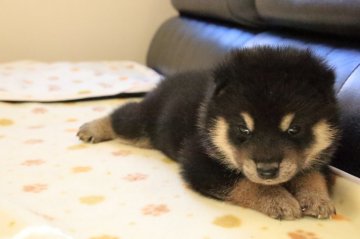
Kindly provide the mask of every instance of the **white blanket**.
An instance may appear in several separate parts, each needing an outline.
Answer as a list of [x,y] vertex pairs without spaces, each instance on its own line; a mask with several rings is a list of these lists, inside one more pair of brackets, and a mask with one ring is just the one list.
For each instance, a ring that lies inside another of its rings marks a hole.
[[[73,103],[0,103],[0,199],[0,239],[32,239],[36,238],[59,239],[142,239],[146,238],[197,239],[213,239],[217,238],[236,239],[263,239],[267,238],[286,239],[328,239],[335,238],[358,239],[360,234],[360,185],[341,177],[337,178],[333,199],[336,205],[338,214],[331,220],[322,220],[307,218],[294,221],[277,221],[254,211],[206,198],[194,192],[187,187],[179,175],[179,166],[157,151],[137,148],[114,141],[91,145],[80,142],[75,135],[79,126],[85,122],[106,115],[118,106],[130,100],[112,99]],[[72,89],[62,84],[61,89]]]

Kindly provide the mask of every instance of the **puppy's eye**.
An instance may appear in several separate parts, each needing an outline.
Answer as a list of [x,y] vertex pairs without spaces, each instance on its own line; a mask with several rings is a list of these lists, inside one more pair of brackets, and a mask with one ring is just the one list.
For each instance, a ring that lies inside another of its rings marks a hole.
[[240,125],[237,129],[240,134],[246,136],[250,135],[251,133],[251,132],[246,126]]
[[287,131],[287,133],[291,136],[298,135],[296,134],[300,133],[301,129],[299,126],[295,125],[296,126],[291,126]]

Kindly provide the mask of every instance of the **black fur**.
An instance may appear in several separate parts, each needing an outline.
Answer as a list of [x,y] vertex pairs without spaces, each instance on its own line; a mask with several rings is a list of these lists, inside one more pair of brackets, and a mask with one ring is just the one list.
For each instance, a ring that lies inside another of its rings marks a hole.
[[[210,139],[213,128],[214,119],[221,116],[231,125],[228,134],[229,141],[234,147],[243,148],[252,148],[256,153],[255,157],[260,161],[270,158],[282,158],[278,148],[291,147],[300,152],[305,150],[313,143],[314,137],[311,131],[311,126],[324,117],[332,126],[337,127],[338,123],[337,106],[333,90],[334,74],[321,60],[313,56],[310,51],[297,50],[292,48],[278,48],[260,47],[251,49],[245,49],[232,52],[220,65],[208,71],[186,73],[167,78],[153,91],[148,94],[142,102],[128,104],[116,110],[111,117],[114,131],[123,138],[131,139],[148,138],[153,146],[181,164],[183,178],[196,190],[205,195],[220,199],[224,199],[235,183],[243,177],[241,171],[229,167],[221,161],[224,156],[214,148],[213,143]],[[301,125],[302,129],[301,133],[293,137],[269,130],[278,128],[278,124],[282,116],[288,112],[296,112],[295,123]],[[238,133],[238,125],[244,123],[240,115],[243,110],[255,116],[256,133],[249,139]],[[321,155],[320,167],[327,164],[331,157],[336,141]]]

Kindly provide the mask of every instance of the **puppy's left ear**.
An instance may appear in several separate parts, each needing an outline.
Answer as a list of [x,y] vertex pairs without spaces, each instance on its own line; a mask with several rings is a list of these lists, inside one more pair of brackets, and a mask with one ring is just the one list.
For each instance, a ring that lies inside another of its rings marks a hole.
[[223,94],[224,94],[227,83],[227,80],[225,79],[218,78],[214,78],[215,86],[214,93],[213,95],[215,96],[219,96]]
[[224,65],[220,65],[213,71],[212,78],[215,86],[213,95],[216,97],[222,95],[226,90],[227,86],[229,82],[230,75],[229,75],[231,71]]

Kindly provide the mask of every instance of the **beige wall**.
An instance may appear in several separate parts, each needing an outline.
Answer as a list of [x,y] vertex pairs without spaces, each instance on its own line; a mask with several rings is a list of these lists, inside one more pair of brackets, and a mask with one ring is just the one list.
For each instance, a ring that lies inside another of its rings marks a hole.
[[169,0],[0,0],[0,62],[26,59],[47,61],[68,60],[133,60],[144,62],[148,46],[153,35],[160,24],[170,17],[177,14],[172,7]]

